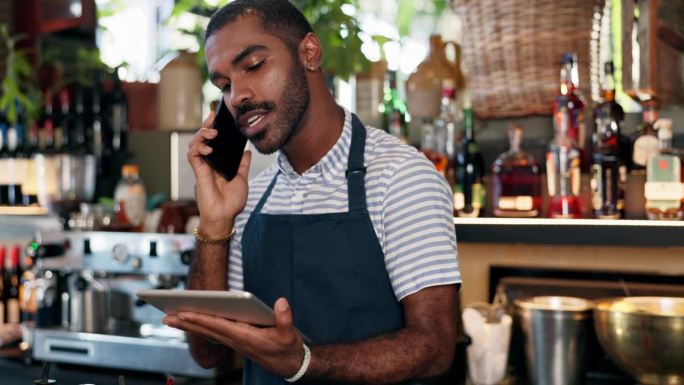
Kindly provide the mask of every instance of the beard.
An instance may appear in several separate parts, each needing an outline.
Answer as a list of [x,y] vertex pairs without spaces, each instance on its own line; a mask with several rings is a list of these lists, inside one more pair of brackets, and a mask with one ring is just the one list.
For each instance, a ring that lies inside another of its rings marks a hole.
[[294,62],[280,98],[281,102],[277,104],[270,101],[257,104],[241,106],[238,110],[238,115],[248,112],[254,109],[263,109],[269,111],[272,116],[272,120],[262,132],[248,139],[261,154],[270,154],[280,149],[287,144],[299,126],[309,104],[310,96],[304,68]]

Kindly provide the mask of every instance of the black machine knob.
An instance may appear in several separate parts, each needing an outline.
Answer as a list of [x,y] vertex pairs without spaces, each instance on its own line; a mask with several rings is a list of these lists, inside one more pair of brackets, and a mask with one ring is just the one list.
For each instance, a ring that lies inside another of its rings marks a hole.
[[157,248],[157,242],[155,241],[150,241],[149,246],[149,256],[152,257],[158,257]]
[[182,252],[181,252],[180,256],[181,262],[185,265],[189,265],[191,262],[193,257],[194,251],[195,250],[186,250]]
[[92,253],[91,244],[90,239],[84,239],[83,242],[83,251],[84,255],[91,255]]

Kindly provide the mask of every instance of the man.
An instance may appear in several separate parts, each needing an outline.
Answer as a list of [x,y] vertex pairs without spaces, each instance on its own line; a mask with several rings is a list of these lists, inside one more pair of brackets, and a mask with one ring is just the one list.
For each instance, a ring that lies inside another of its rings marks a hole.
[[[201,314],[183,313],[165,318],[166,324],[187,331],[192,355],[203,368],[217,366],[228,347],[245,355],[244,383],[252,384],[280,384],[302,379],[312,383],[394,383],[433,377],[442,373],[451,365],[455,343],[459,273],[449,187],[421,153],[379,130],[364,127],[357,117],[337,105],[327,89],[320,67],[322,59],[321,44],[302,14],[286,0],[235,0],[213,15],[206,32],[206,58],[212,83],[223,91],[223,99],[242,131],[261,153],[278,152],[276,163],[247,184],[251,153],[245,151],[237,177],[228,182],[213,171],[201,157],[213,151],[203,142],[216,136],[215,129],[201,128],[192,141],[187,155],[196,176],[200,224],[196,232],[197,247],[189,278],[189,289],[250,291],[275,309],[276,327],[265,328]],[[313,341],[306,344],[294,326]],[[211,115],[204,124],[205,128],[214,119]]]

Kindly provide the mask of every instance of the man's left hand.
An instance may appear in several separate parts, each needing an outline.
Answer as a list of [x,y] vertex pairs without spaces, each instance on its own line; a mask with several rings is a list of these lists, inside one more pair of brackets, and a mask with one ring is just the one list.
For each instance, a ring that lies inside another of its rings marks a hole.
[[163,321],[168,326],[199,335],[231,348],[242,354],[273,374],[285,377],[293,376],[301,366],[304,357],[303,340],[294,328],[292,312],[286,298],[279,298],[274,305],[275,319],[276,326],[264,328],[245,323],[209,315],[184,311],[174,315],[166,316]]

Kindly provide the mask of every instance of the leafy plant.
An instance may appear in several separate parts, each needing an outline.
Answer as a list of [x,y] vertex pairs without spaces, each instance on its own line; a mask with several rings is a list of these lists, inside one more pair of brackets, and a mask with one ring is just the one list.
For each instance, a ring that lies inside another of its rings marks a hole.
[[34,84],[30,81],[31,76],[34,72],[33,68],[27,57],[27,51],[17,49],[16,44],[24,38],[21,36],[11,36],[8,27],[4,24],[0,24],[0,37],[6,46],[8,54],[6,60],[6,70],[5,75],[2,81],[2,95],[0,98],[0,110],[4,111],[7,119],[10,124],[17,124],[19,117],[19,110],[23,111],[30,116],[35,116],[37,109],[36,96],[38,93]]
[[324,70],[346,80],[351,76],[366,69],[368,65],[368,61],[361,51],[362,41],[360,37],[362,30],[357,20],[351,15],[344,12],[345,8],[359,9],[358,0],[293,0],[294,4],[299,8],[312,25],[322,44],[324,57],[322,66]]
[[81,86],[88,87],[93,86],[94,82],[94,74],[99,71],[111,72],[110,68],[102,62],[99,49],[92,47],[87,47],[77,41],[61,40],[50,40],[48,44],[44,44],[41,59],[41,64],[56,68],[59,72],[58,82],[50,85],[51,90],[54,91],[71,84],[77,84]]
[[[300,9],[312,25],[320,40],[324,51],[324,60],[322,66],[325,71],[346,80],[352,75],[365,69],[369,63],[361,51],[362,40],[360,38],[361,29],[355,18],[345,13],[343,9],[350,6],[358,9],[358,0],[291,0]],[[188,12],[209,17],[217,8],[226,4],[231,0],[220,0],[216,6],[208,4],[203,0],[176,0],[169,22]],[[200,49],[198,56],[202,70],[207,71],[204,62],[204,26],[198,24],[191,29],[178,29],[183,33],[195,37],[199,43]]]

